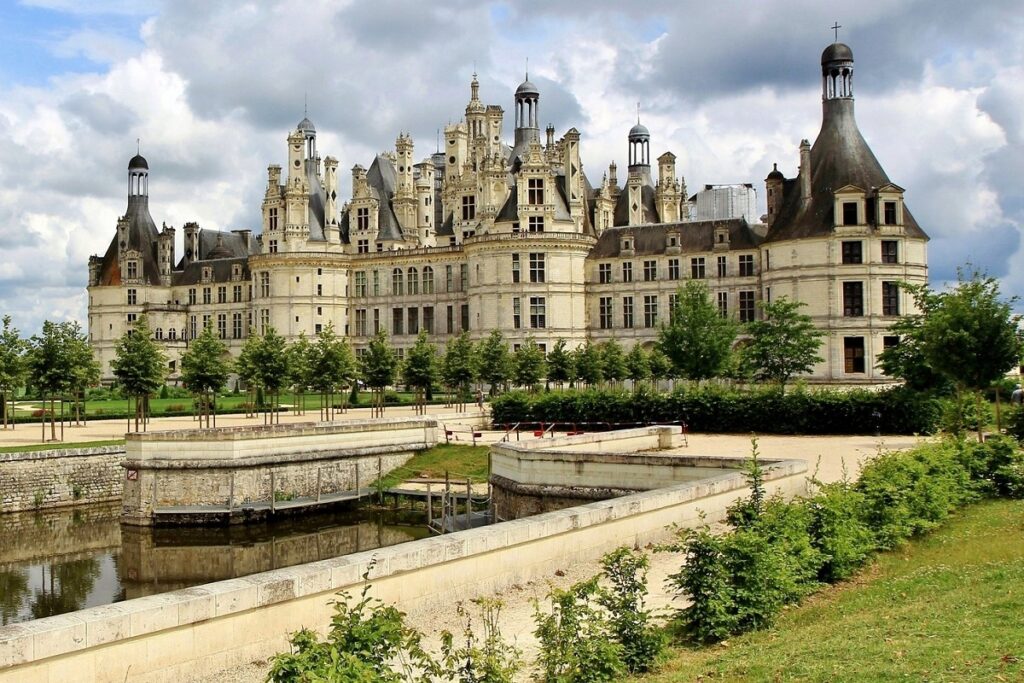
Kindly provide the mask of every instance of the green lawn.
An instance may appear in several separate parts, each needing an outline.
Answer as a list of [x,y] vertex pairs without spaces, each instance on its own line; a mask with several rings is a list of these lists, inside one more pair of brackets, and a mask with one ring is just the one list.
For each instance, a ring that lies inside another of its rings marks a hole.
[[88,442],[69,443],[53,442],[44,444],[24,445],[0,447],[0,453],[31,452],[58,449],[83,448],[116,445],[124,445],[125,439],[113,439],[111,440],[100,440]]
[[644,683],[695,681],[1024,681],[1024,501],[990,501],[967,507],[941,529],[898,550],[886,553],[854,580],[823,591],[802,606],[788,611],[772,630],[739,636],[726,644],[703,649],[674,648],[659,673],[636,679]]
[[416,455],[404,466],[385,477],[383,484],[385,488],[393,487],[407,479],[419,477],[444,478],[446,470],[452,479],[464,479],[468,476],[477,484],[487,481],[488,446],[478,446],[443,444],[433,447]]

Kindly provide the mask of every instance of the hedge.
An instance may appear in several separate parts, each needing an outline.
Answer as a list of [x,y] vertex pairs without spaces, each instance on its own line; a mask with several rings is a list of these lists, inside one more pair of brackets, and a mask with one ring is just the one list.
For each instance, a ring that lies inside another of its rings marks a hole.
[[677,388],[673,393],[657,393],[643,389],[635,393],[619,390],[573,390],[539,393],[511,392],[492,399],[492,420],[495,425],[550,423],[577,424],[609,423],[613,425],[685,422],[694,431],[730,433],[795,434],[872,434],[878,426],[881,432],[892,434],[929,434],[935,432],[939,416],[939,403],[933,398],[901,387],[880,391],[798,390],[783,394],[775,388],[742,390],[712,386]]

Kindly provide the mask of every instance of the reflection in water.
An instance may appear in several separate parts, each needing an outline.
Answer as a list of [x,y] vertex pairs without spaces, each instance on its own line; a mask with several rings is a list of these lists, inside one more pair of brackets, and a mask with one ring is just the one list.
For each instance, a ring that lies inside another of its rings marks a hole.
[[199,529],[152,529],[120,526],[118,506],[103,505],[69,511],[0,514],[0,619],[5,624],[69,612],[79,609],[382,547],[428,536],[422,514],[399,511],[344,510],[283,519],[260,525]]

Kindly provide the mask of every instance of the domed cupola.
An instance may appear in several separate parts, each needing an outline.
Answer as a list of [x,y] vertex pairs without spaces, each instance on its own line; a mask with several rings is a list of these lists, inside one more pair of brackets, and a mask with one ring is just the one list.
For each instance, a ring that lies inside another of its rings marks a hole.
[[637,123],[631,128],[628,134],[628,138],[629,154],[628,155],[630,172],[649,170],[650,162],[650,153],[649,149],[650,139],[650,133],[647,127],[640,123],[638,114]]
[[539,116],[539,91],[536,85],[530,81],[527,72],[525,80],[517,87],[515,94],[515,118],[516,122],[514,152],[521,154],[529,143],[540,141],[538,120]]
[[847,99],[853,97],[853,88],[852,84],[853,72],[853,54],[851,49],[848,45],[836,42],[828,46],[822,53],[821,60],[823,83],[823,96],[824,100],[837,99]]

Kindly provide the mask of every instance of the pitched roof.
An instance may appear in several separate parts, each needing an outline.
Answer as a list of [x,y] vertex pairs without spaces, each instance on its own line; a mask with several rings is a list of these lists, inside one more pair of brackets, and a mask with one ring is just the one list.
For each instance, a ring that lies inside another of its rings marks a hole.
[[[143,195],[129,196],[125,218],[128,222],[128,228],[124,240],[124,249],[138,251],[141,255],[141,278],[150,284],[159,285],[160,281],[156,252],[158,232],[148,208],[148,197]],[[116,232],[100,264],[99,284],[103,286],[120,284],[121,280],[119,257],[121,236]]]
[[756,249],[763,240],[743,218],[694,222],[661,223],[609,228],[603,232],[587,258],[592,259],[616,257],[620,255],[621,237],[632,237],[634,256],[646,256],[665,254],[670,233],[679,235],[680,253],[695,253],[712,251],[715,244],[715,231],[720,228],[728,229],[730,251]]

